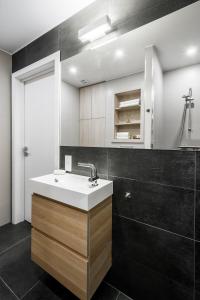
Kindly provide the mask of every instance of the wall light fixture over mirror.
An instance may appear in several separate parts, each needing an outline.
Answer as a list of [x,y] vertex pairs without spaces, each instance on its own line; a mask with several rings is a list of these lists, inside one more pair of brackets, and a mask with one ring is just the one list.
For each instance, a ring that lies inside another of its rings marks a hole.
[[198,2],[121,36],[117,38],[117,32],[113,32],[102,39],[88,44],[81,53],[62,62],[61,146],[68,146],[120,147],[143,148],[170,149],[184,148],[189,149],[200,148],[200,127],[199,123],[200,109],[200,38],[199,34],[200,22],[200,3]]

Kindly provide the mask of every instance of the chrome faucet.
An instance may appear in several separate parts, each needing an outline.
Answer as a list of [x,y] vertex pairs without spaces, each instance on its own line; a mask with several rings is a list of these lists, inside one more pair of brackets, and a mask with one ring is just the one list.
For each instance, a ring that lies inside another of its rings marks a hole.
[[88,163],[84,163],[78,162],[78,166],[80,167],[89,168],[90,170],[90,178],[88,179],[90,183],[91,181],[92,185],[92,186],[96,186],[98,185],[97,180],[99,178],[97,174],[97,169],[94,164]]

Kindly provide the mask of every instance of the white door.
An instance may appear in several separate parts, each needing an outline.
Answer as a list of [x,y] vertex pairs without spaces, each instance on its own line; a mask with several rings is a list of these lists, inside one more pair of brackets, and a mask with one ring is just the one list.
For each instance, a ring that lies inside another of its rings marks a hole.
[[51,173],[55,167],[55,140],[56,136],[55,123],[55,107],[54,74],[48,74],[25,83],[25,147],[27,147],[28,156],[25,156],[25,219],[31,223],[31,195],[29,179],[35,177]]

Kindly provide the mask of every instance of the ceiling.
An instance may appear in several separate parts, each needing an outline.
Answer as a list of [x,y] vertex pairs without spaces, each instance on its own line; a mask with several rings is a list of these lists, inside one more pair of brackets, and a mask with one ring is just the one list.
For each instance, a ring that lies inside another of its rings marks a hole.
[[[193,4],[171,14],[148,24],[132,31],[120,37],[116,40],[97,49],[90,50],[86,50],[75,56],[68,59],[62,63],[62,76],[63,80],[75,86],[79,87],[83,86],[80,80],[86,80],[88,85],[103,81],[107,81],[143,71],[144,69],[145,47],[149,45],[155,45],[158,51],[163,70],[166,71],[182,67],[200,62],[200,37],[199,33],[200,23],[200,1]],[[193,57],[186,56],[186,51],[190,46],[194,46],[198,47],[198,53]],[[70,67],[77,68],[77,73],[73,75],[70,71]],[[123,57],[116,57],[116,52],[123,51]]]
[[0,0],[0,49],[11,54],[15,53],[17,51],[36,39],[40,36],[61,23],[94,1],[95,0]]

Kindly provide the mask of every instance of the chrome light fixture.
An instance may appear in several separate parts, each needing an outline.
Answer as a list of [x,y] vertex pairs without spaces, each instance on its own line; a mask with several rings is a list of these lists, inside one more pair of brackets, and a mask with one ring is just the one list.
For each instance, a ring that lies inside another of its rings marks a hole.
[[107,32],[111,30],[111,23],[110,19],[107,15],[99,19],[93,23],[86,26],[85,27],[80,29],[78,33],[78,37],[83,43],[88,41],[91,42],[96,40],[106,35]]

